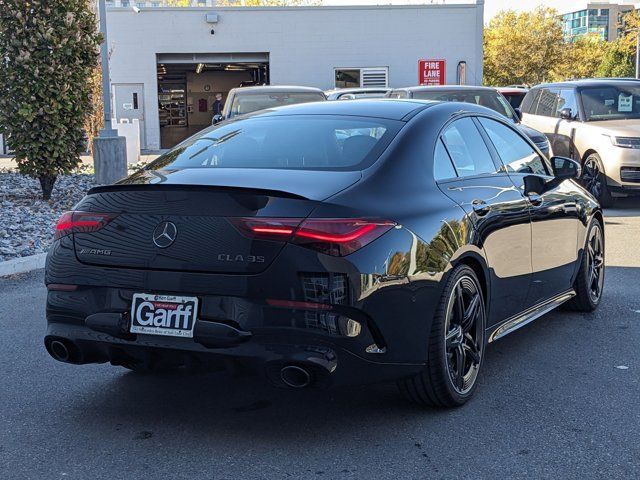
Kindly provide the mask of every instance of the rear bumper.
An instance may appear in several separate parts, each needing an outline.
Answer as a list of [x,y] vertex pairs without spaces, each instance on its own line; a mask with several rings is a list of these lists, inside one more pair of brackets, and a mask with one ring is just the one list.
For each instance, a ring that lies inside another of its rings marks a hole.
[[[77,261],[69,238],[55,243],[48,257],[45,282],[49,284],[78,285],[75,291],[49,290],[47,302],[47,342],[56,339],[72,342],[78,354],[72,363],[111,362],[117,364],[135,358],[173,358],[179,363],[216,363],[234,361],[251,365],[268,374],[287,362],[309,366],[317,373],[320,385],[367,383],[403,378],[424,368],[432,316],[440,295],[442,273],[436,272],[413,277],[406,270],[411,262],[390,262],[387,271],[379,272],[390,252],[408,258],[410,250],[415,248],[416,237],[403,229],[394,229],[370,245],[345,258],[329,257],[297,246],[287,246],[281,257],[262,273],[254,275],[228,275],[102,267],[83,264]],[[194,296],[199,298],[199,312],[193,339],[130,334],[128,316],[135,293]],[[322,309],[293,306],[286,302],[321,303]],[[351,327],[357,322],[357,335]]]
[[115,365],[164,363],[209,369],[220,369],[232,367],[244,367],[264,376],[277,385],[284,386],[281,376],[282,368],[289,366],[297,366],[309,372],[311,377],[311,386],[323,388],[343,385],[366,384],[389,381],[416,374],[425,367],[420,364],[389,364],[364,359],[347,349],[322,339],[299,334],[291,334],[285,337],[271,336],[258,336],[232,346],[210,348],[199,342],[198,334],[194,339],[140,335],[127,339],[95,331],[85,325],[49,322],[44,342],[50,352],[51,341],[62,341],[68,346],[70,353],[68,362],[78,364],[110,362]]

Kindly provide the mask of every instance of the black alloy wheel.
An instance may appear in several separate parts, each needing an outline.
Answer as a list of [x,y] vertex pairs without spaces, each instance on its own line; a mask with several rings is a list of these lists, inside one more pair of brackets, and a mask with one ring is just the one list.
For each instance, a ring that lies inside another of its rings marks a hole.
[[476,387],[484,356],[485,344],[486,310],[483,293],[480,283],[473,269],[465,265],[458,265],[450,274],[434,317],[430,334],[427,365],[421,374],[398,382],[400,390],[410,401],[431,407],[453,407],[462,405],[471,398]]
[[594,219],[589,227],[579,272],[574,284],[574,288],[576,295],[566,306],[570,309],[583,312],[590,312],[596,309],[602,298],[604,286],[605,268],[605,242],[603,228],[601,223],[598,219]]
[[590,231],[586,249],[588,270],[588,285],[590,298],[595,303],[599,303],[602,294],[604,279],[604,242],[601,228],[599,224],[594,224]]
[[606,177],[601,166],[602,164],[599,155],[593,153],[587,157],[584,163],[581,179],[582,184],[600,203],[604,207],[609,207],[614,202],[610,192],[607,184]]
[[484,308],[481,291],[474,278],[467,276],[462,276],[458,281],[449,300],[445,330],[446,355],[449,377],[453,387],[461,395],[468,393],[475,383],[478,374],[482,356],[483,342],[483,321]]

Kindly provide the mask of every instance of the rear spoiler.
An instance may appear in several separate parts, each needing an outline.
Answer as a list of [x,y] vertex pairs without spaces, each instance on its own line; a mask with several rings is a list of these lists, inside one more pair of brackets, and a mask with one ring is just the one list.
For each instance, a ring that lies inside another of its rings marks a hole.
[[111,185],[97,186],[90,189],[86,195],[90,195],[104,193],[130,191],[144,192],[145,191],[184,191],[203,192],[203,191],[251,194],[294,199],[309,200],[309,198],[293,193],[280,190],[264,189],[247,187],[227,186],[193,185],[169,184],[115,184]]

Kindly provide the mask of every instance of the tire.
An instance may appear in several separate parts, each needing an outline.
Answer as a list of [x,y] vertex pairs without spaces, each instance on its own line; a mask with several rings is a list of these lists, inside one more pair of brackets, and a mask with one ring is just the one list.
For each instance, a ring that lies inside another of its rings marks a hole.
[[565,305],[568,309],[581,312],[591,312],[595,310],[600,303],[603,291],[605,271],[604,264],[605,259],[604,242],[604,232],[602,224],[598,219],[594,218],[591,223],[587,232],[585,246],[582,255],[580,267],[578,274],[574,283],[574,289],[577,295]]
[[601,206],[606,208],[613,206],[615,200],[612,196],[609,188],[607,184],[607,178],[604,172],[602,161],[600,157],[597,153],[592,153],[584,161],[581,179],[582,184],[599,202]]
[[[480,283],[474,271],[466,265],[460,265],[453,269],[446,283],[434,317],[428,342],[428,364],[422,372],[410,378],[399,380],[398,385],[401,393],[410,401],[425,406],[443,408],[449,408],[463,405],[471,398],[477,386],[477,382],[484,358],[485,342],[486,308]],[[462,298],[462,309],[458,308]]]

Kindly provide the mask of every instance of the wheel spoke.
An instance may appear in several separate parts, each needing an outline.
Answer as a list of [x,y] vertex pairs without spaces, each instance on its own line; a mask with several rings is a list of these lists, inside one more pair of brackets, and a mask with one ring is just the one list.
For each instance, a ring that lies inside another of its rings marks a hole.
[[462,345],[463,344],[459,344],[455,351],[455,358],[456,362],[455,369],[455,383],[461,390],[464,386],[464,373],[466,356],[465,351]]
[[451,351],[452,349],[456,347],[459,342],[460,332],[461,329],[460,326],[456,326],[456,327],[449,331],[445,337],[446,345],[445,347],[447,352]]
[[463,345],[464,350],[465,348],[466,353],[472,361],[472,365],[477,366],[480,362],[480,354],[478,346],[474,340],[468,335],[464,337],[467,341]]
[[464,304],[464,299],[461,284],[458,284],[456,288],[455,308],[457,323],[461,326],[464,320],[464,313],[465,309]]
[[470,330],[474,323],[480,310],[480,303],[481,301],[479,293],[476,293],[470,302],[464,313],[462,325],[461,324],[464,334]]

